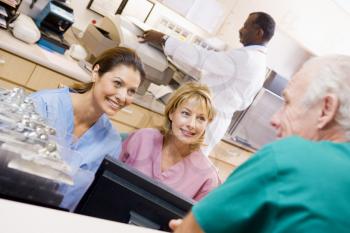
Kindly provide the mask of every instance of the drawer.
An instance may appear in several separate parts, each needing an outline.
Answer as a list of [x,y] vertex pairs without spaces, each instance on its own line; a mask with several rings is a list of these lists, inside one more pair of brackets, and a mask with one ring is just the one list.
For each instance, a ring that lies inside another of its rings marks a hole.
[[36,65],[33,63],[19,57],[6,52],[2,50],[0,50],[0,77],[2,78],[21,85],[25,85],[30,77],[34,70]]
[[40,66],[37,66],[34,71],[33,74],[28,82],[26,86],[34,90],[51,89],[56,88],[59,86],[61,78],[66,76],[64,76],[53,71],[47,69]]
[[129,126],[115,121],[113,120],[111,120],[112,125],[114,126],[119,133],[128,133],[132,132],[136,130],[136,128],[132,127]]
[[63,85],[64,86],[70,86],[74,83],[76,83],[76,81],[58,73],[37,65],[35,69],[26,86],[34,90],[50,89],[57,88]]
[[0,88],[7,89],[12,89],[17,87],[21,88],[28,94],[32,93],[32,91],[20,85],[10,82],[9,82],[6,80],[4,80],[0,78]]
[[218,173],[220,178],[223,183],[227,178],[233,171],[235,167],[232,165],[227,163],[220,160],[214,159],[216,158],[209,157],[215,167],[218,169]]
[[153,112],[149,112],[149,120],[147,125],[146,126],[146,127],[151,128],[158,128],[162,126],[163,126],[164,120],[164,116]]
[[81,82],[75,80],[67,77],[65,76],[61,76],[60,82],[59,85],[69,87],[73,86],[74,84],[81,83]]
[[12,89],[16,87],[22,87],[20,86],[15,84],[2,79],[0,79],[0,88],[7,89]]
[[250,157],[252,153],[225,142],[221,141],[214,147],[214,148],[212,152],[210,153],[210,157],[223,161],[236,167],[243,163],[244,162]]
[[142,128],[147,127],[147,125],[149,121],[149,111],[136,105],[129,105],[129,106],[122,109],[114,116],[111,118],[119,122],[135,128]]

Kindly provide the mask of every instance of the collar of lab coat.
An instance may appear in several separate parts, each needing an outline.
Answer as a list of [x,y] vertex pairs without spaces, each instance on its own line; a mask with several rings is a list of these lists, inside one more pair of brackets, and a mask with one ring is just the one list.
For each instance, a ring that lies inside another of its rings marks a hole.
[[267,47],[262,45],[248,45],[250,46],[245,46],[244,48],[252,50],[256,50],[265,54],[266,54],[267,50]]

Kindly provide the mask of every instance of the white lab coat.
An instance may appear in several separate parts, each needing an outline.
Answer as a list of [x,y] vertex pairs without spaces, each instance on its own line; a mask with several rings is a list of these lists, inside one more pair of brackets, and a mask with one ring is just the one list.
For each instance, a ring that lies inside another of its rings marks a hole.
[[218,113],[216,117],[208,127],[205,142],[208,146],[202,148],[203,151],[207,156],[213,148],[224,136],[229,126],[232,116],[235,111],[243,110],[249,106],[262,86],[265,78],[266,70],[266,47],[258,45],[248,46],[224,52],[219,52],[209,51],[193,45],[178,40],[171,37],[166,40],[164,50],[166,55],[170,57],[183,71],[192,76],[197,78],[203,83],[208,85],[212,92],[214,105]]

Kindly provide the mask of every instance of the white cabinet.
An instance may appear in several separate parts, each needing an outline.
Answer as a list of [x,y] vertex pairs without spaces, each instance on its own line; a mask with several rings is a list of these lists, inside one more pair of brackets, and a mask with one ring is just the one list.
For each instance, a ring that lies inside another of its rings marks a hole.
[[268,46],[267,61],[267,66],[271,69],[275,71],[279,74],[288,79],[290,79],[293,74],[300,68],[302,64],[312,56],[313,56],[312,52],[307,49],[301,45],[301,43],[297,41],[288,34],[281,30],[277,28],[274,36],[270,42]]
[[165,0],[161,3],[182,15],[192,23],[200,27],[209,33],[214,34],[220,27],[224,20],[225,12],[223,4],[217,0]]
[[132,16],[132,17],[136,18],[142,22],[144,22],[147,18],[154,6],[154,3],[148,0],[128,0],[127,5],[126,3],[125,7],[122,12],[122,15]]
[[196,0],[163,0],[162,3],[163,4],[168,7],[180,14],[184,16],[186,16],[186,15]]
[[221,3],[216,0],[196,0],[188,12],[186,16],[187,19],[191,22],[199,26],[208,32],[213,34],[217,31],[223,22],[224,20],[224,8]]

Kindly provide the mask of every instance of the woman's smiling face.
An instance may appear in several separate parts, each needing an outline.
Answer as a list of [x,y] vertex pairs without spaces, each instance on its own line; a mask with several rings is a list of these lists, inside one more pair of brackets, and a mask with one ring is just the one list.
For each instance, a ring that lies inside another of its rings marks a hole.
[[169,116],[171,123],[172,134],[180,141],[185,144],[192,144],[197,142],[204,133],[207,126],[209,122],[208,117],[208,113],[199,100],[191,98],[185,101],[176,108],[174,112],[170,113]]
[[100,110],[110,116],[114,115],[122,108],[132,103],[133,99],[137,89],[141,82],[141,76],[139,72],[131,67],[124,65],[119,65],[109,71],[105,73],[100,77],[97,72],[99,67],[98,68],[98,64],[94,69],[93,74],[94,83],[93,90],[93,94],[96,105],[100,108]]

